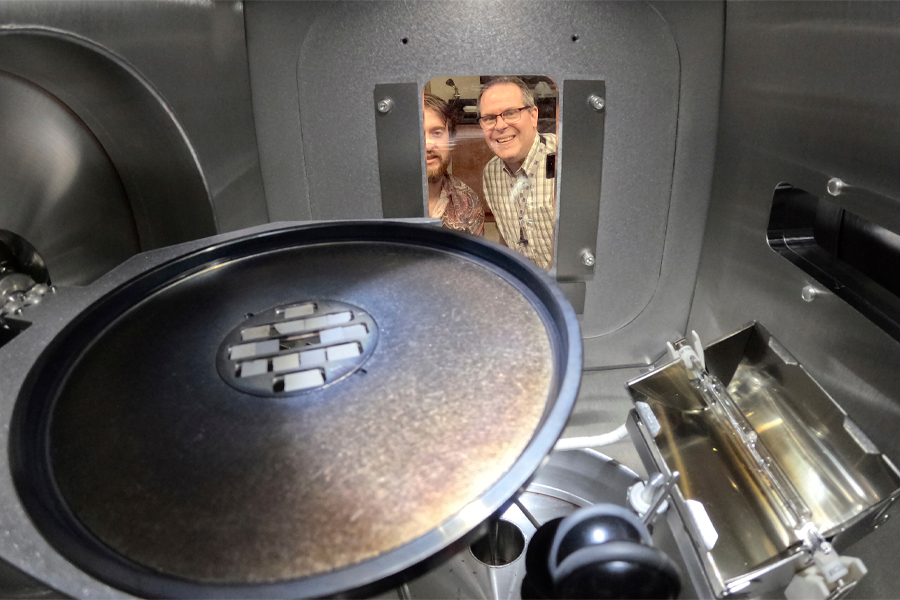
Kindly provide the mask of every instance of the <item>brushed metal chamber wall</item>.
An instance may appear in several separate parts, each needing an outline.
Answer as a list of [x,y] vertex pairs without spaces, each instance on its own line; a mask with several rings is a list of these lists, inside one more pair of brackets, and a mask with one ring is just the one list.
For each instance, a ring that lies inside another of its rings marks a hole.
[[[452,74],[541,73],[561,84],[564,97],[566,79],[605,80],[607,99],[597,264],[593,281],[588,282],[584,316],[580,320],[585,338],[585,365],[591,368],[655,360],[665,341],[683,335],[694,281],[710,183],[718,101],[723,25],[722,3],[568,2],[541,3],[422,2],[320,3],[252,2],[245,5],[249,62],[262,170],[272,219],[379,218],[381,211],[372,91],[376,84],[414,82],[421,88],[434,76]],[[560,177],[565,177],[565,139],[561,139]]]
[[140,250],[140,243],[128,197],[115,168],[100,144],[80,119],[51,94],[22,78],[0,72],[0,180],[0,225],[22,236],[39,249],[56,286],[87,284]]
[[[80,262],[68,256],[66,266],[51,274],[57,283],[84,284],[132,253],[267,222],[267,216],[255,144],[243,30],[243,7],[240,3],[8,2],[0,6],[0,69],[7,81],[24,81],[51,106],[54,117],[19,119],[23,104],[12,106],[13,95],[4,94],[3,104],[22,137],[31,140],[27,148],[11,143],[9,135],[4,137],[4,157],[9,157],[3,190],[4,220],[0,225],[16,230],[38,231],[50,253],[81,254]],[[133,215],[120,218],[98,208],[98,197],[120,197]],[[42,189],[38,172],[60,181],[73,167],[77,173],[62,190]],[[72,161],[57,154],[65,145],[79,149]],[[38,152],[39,141],[55,136],[58,142]],[[16,166],[36,162],[43,166],[32,173]],[[68,215],[69,227],[53,226],[60,214]],[[105,159],[109,167],[91,168]]]
[[[800,298],[803,287],[817,282],[768,247],[766,232],[776,184],[790,182],[817,196],[825,195],[826,181],[835,176],[852,185],[900,201],[900,174],[894,166],[900,150],[900,67],[900,5],[892,3],[812,2],[747,3],[729,2],[726,9],[725,59],[715,175],[697,285],[688,325],[708,341],[755,318],[780,340],[895,464],[900,463],[900,440],[895,431],[900,418],[900,344],[834,294],[820,293],[809,303]],[[900,546],[900,526],[896,517],[846,553],[863,558],[870,571],[851,595],[855,597],[894,597],[897,593],[895,557]],[[897,214],[897,206],[887,205],[880,209]]]

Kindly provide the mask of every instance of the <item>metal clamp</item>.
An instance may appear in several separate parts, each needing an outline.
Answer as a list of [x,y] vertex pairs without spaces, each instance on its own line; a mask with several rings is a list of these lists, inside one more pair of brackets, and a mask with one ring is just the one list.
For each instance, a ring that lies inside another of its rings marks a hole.
[[668,507],[667,499],[678,480],[680,475],[679,471],[675,471],[667,478],[661,473],[656,473],[651,476],[647,483],[640,481],[631,486],[628,490],[627,495],[630,504],[642,519],[645,524],[651,524],[658,515],[664,513]]

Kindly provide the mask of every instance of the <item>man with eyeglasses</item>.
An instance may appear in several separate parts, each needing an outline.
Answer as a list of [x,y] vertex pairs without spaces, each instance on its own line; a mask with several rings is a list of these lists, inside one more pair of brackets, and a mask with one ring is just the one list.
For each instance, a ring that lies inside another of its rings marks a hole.
[[486,165],[483,172],[483,187],[486,200],[496,218],[499,231],[506,245],[527,257],[547,271],[552,266],[555,214],[555,160],[557,148],[556,134],[538,134],[538,111],[533,96],[524,82],[520,78],[503,76],[492,79],[484,86],[478,101],[479,121],[485,140],[495,156]]
[[455,123],[448,104],[442,99],[430,93],[424,93],[424,127],[429,216],[435,218],[440,218],[444,227],[464,231],[476,235],[484,235],[484,208],[477,194],[461,180],[447,173],[450,163],[452,142],[455,135]]

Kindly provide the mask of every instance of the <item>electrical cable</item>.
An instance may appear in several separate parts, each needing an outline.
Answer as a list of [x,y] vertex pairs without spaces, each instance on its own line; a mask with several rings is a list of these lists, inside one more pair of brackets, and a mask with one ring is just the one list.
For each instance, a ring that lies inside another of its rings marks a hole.
[[613,431],[602,435],[571,438],[559,440],[555,446],[554,451],[601,447],[614,443],[628,436],[628,432],[625,423]]

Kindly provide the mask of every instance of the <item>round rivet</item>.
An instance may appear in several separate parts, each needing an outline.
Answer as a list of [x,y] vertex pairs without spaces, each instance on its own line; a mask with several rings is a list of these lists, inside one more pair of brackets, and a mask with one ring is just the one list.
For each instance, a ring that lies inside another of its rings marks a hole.
[[847,185],[840,179],[835,177],[830,179],[827,183],[827,190],[830,195],[835,196],[839,196]]
[[806,302],[811,302],[815,299],[819,292],[816,288],[811,285],[807,285],[803,287],[801,294],[801,298]]
[[582,262],[585,266],[592,267],[595,263],[595,257],[590,251],[586,250],[581,255]]
[[588,97],[588,103],[594,110],[598,111],[602,111],[605,107],[605,100],[600,96],[596,94],[593,94]]
[[385,114],[389,112],[393,109],[393,102],[390,98],[386,98],[381,100],[377,104],[377,109],[379,113]]

